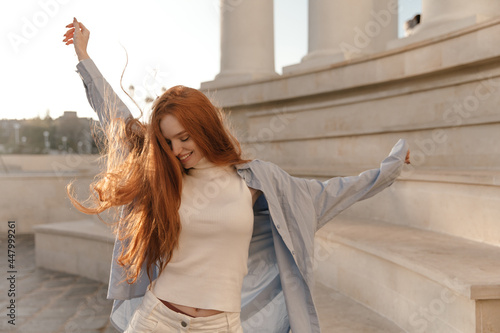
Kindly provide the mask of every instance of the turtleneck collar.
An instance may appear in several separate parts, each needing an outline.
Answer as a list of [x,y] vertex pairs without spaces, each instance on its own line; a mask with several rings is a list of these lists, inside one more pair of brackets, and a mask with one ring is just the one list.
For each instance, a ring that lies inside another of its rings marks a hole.
[[202,157],[198,162],[192,169],[198,170],[205,169],[209,168],[216,167],[216,165],[208,160],[206,157]]
[[203,157],[195,166],[188,170],[187,175],[197,178],[202,177],[208,177],[206,176],[212,177],[216,175],[230,171],[235,170],[232,166],[228,165],[229,166],[219,166],[214,163],[210,162],[207,158]]

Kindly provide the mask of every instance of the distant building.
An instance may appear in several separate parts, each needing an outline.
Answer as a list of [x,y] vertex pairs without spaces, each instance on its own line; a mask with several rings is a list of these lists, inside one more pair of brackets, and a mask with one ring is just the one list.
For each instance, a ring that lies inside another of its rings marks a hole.
[[17,120],[18,119],[6,119],[0,120],[0,153],[32,154],[63,153],[81,153],[86,154],[97,153],[97,149],[94,141],[93,132],[99,123],[91,118],[79,118],[76,111],[65,111],[62,116],[55,119],[48,117],[42,119],[38,117],[37,118]]

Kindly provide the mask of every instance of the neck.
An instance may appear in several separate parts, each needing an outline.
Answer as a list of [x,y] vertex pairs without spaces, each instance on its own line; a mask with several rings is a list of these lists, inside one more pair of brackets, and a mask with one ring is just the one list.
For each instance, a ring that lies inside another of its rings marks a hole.
[[198,163],[191,169],[198,170],[210,168],[216,167],[216,165],[208,160],[205,156],[198,161]]

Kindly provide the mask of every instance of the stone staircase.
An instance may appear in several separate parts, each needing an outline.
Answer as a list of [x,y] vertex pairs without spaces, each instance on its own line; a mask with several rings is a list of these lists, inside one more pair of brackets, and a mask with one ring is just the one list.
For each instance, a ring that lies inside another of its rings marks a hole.
[[471,172],[427,172],[404,176],[390,188],[373,198],[356,204],[324,227],[316,234],[316,277],[318,282],[363,305],[398,326],[404,332],[466,333],[481,332],[500,332],[500,204],[499,173],[491,171]]

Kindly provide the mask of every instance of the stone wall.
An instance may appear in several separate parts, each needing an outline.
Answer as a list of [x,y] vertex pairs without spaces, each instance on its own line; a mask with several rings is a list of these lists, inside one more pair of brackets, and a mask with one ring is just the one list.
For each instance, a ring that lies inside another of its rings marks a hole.
[[[66,185],[74,180],[75,195],[84,200],[89,192],[89,184],[99,171],[97,160],[98,155],[0,155],[0,220],[5,222],[9,220],[16,220],[16,233],[33,233],[33,225],[80,220],[87,217],[75,209],[70,202],[66,193]],[[0,232],[7,231],[6,223],[0,223]]]
[[[412,165],[405,168],[399,184],[401,191],[391,197],[386,196],[368,210],[368,205],[357,205],[348,212],[362,217],[374,212],[376,218],[394,223],[404,220],[420,228],[433,228],[444,220],[456,221],[458,216],[474,218],[478,221],[458,219],[466,224],[463,232],[449,231],[460,227],[450,227],[447,232],[463,237],[499,244],[500,227],[492,221],[499,216],[500,194],[498,189],[500,169],[500,114],[500,44],[495,42],[500,32],[500,19],[495,19],[432,39],[402,46],[359,59],[332,64],[320,70],[283,75],[279,78],[256,82],[222,87],[207,91],[219,104],[231,112],[231,120],[250,157],[273,161],[294,175],[324,179],[333,176],[354,175],[366,169],[377,167],[399,138],[406,138],[411,145]],[[391,217],[386,211],[397,198],[399,203],[406,205],[399,215]],[[426,216],[415,202],[425,202],[427,212],[434,212],[433,216]],[[481,232],[472,230],[470,223],[476,223]],[[465,202],[474,202],[475,210]],[[429,200],[429,190],[436,200]],[[418,223],[412,216],[422,217]],[[482,211],[481,220],[475,213]]]

